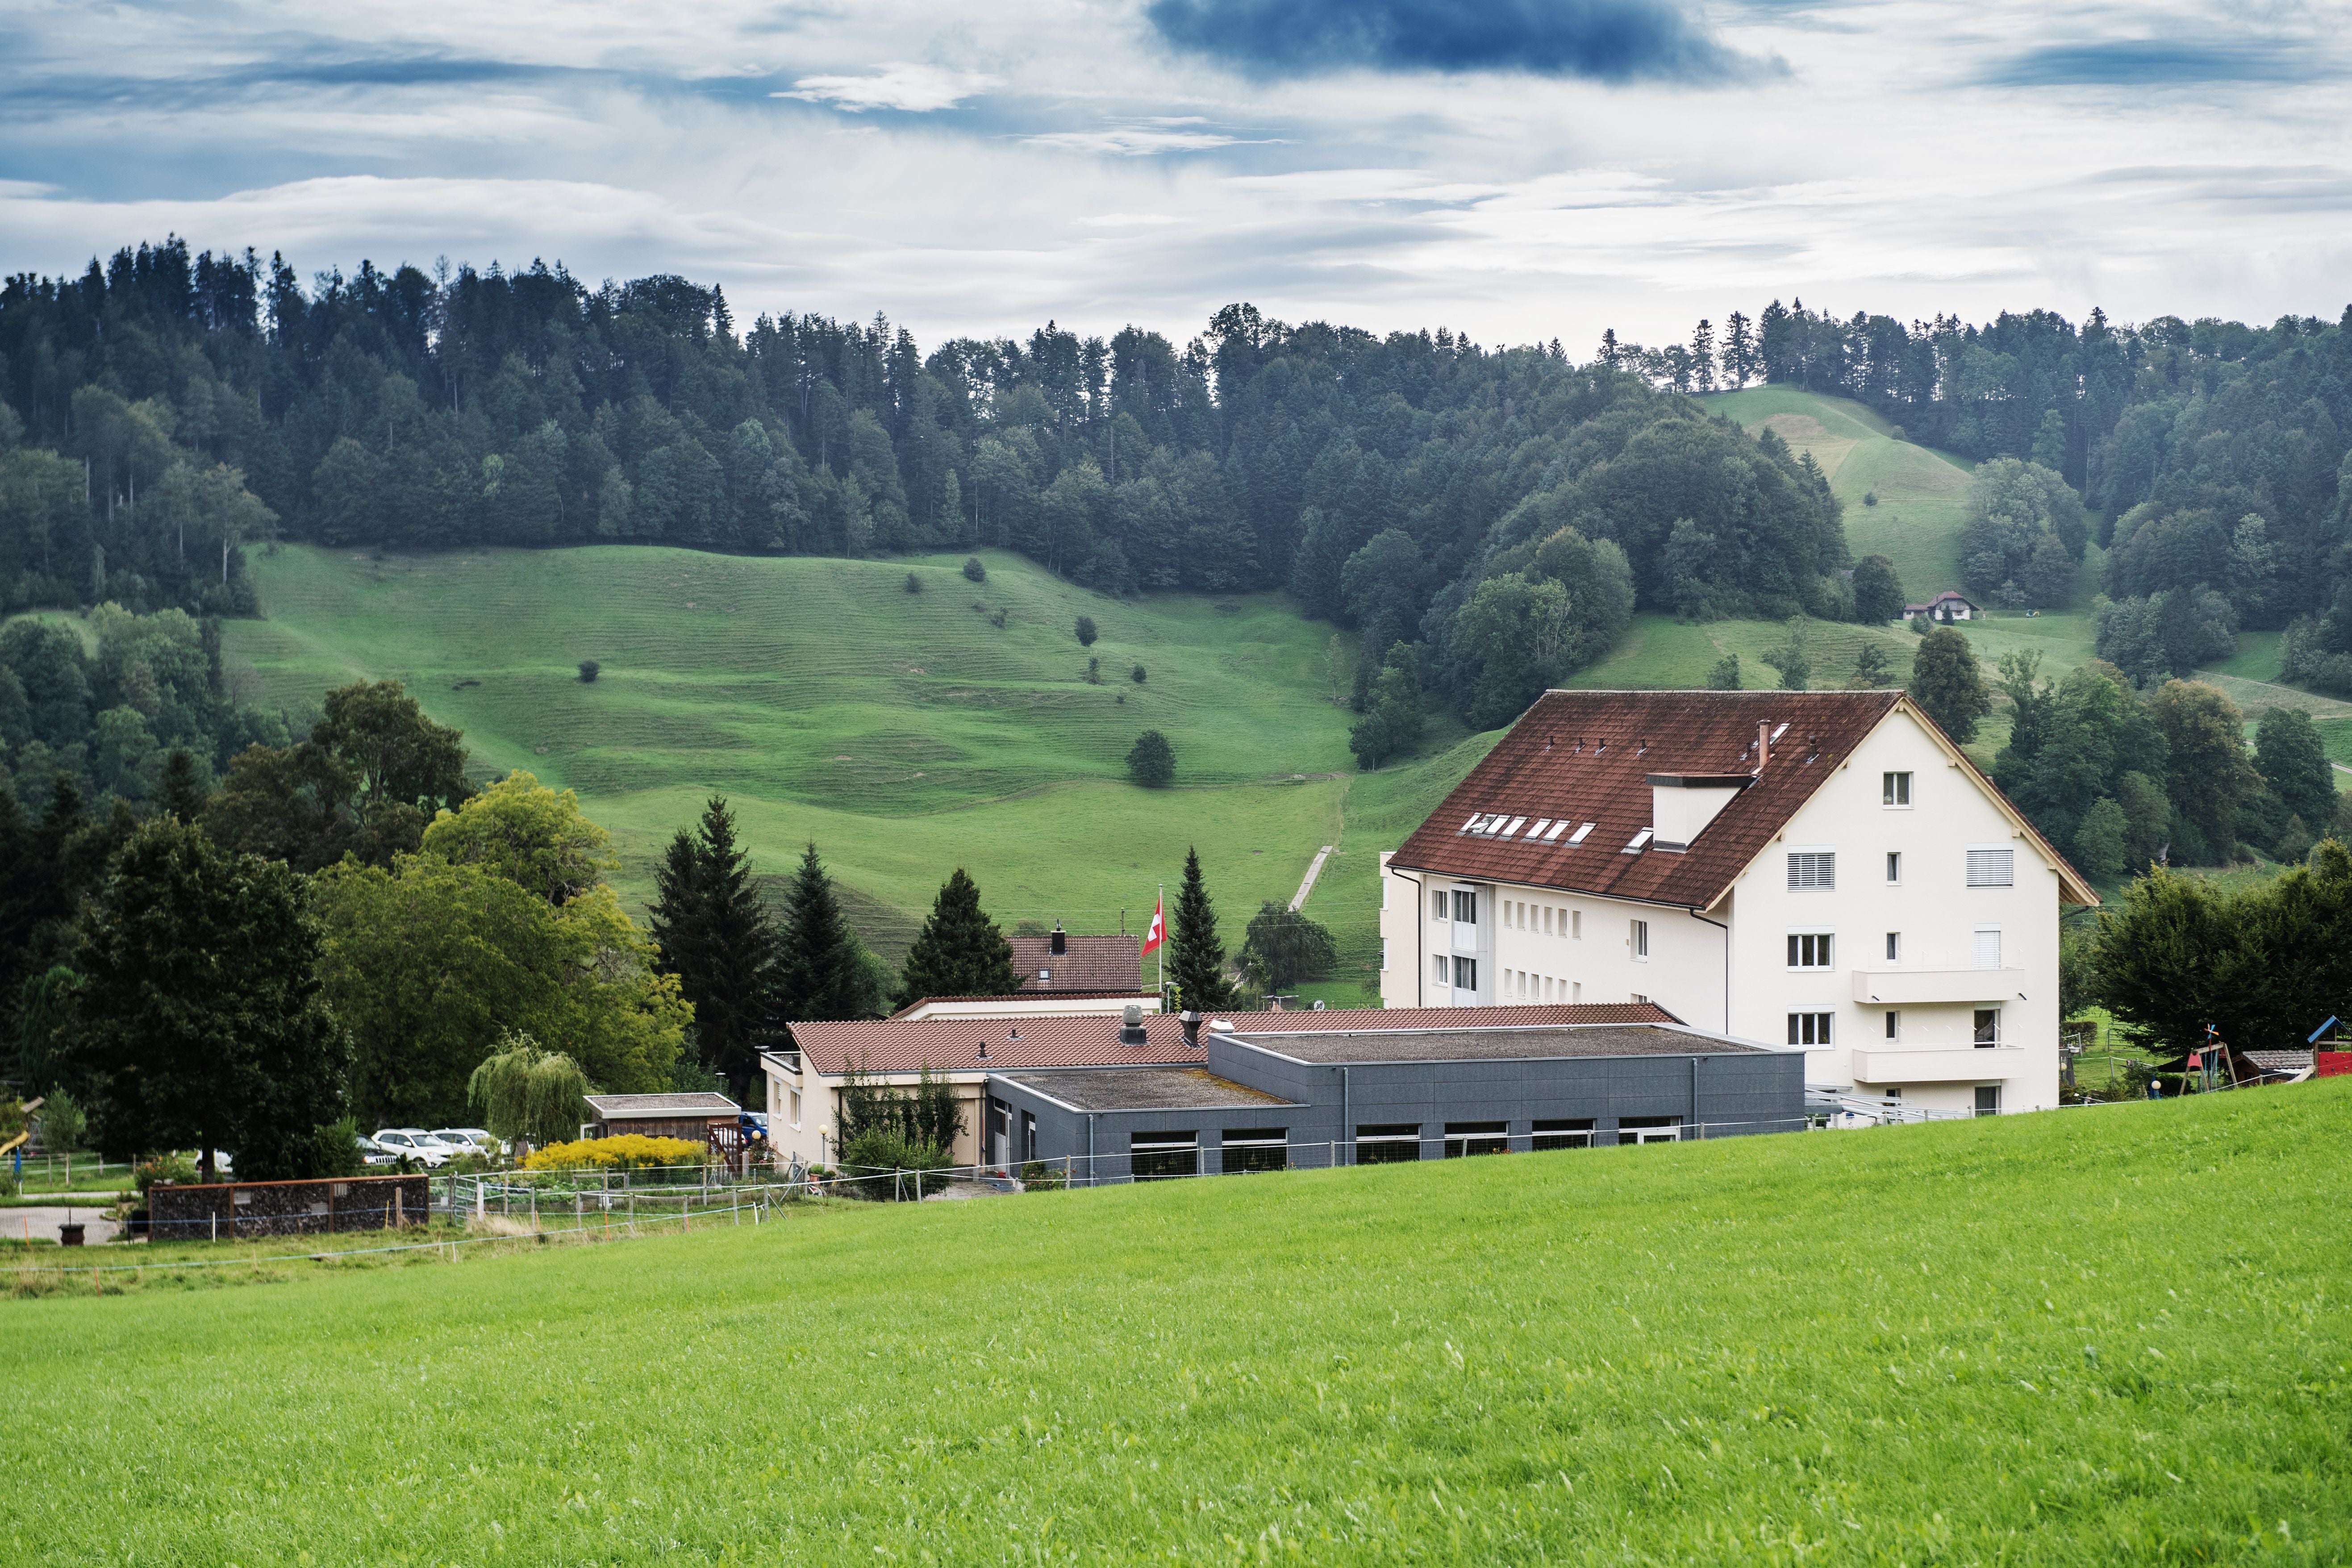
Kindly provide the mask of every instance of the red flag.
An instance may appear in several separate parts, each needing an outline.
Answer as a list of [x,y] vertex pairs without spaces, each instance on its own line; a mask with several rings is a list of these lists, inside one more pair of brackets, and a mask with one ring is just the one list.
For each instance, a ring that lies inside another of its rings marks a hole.
[[1149,954],[1162,945],[1165,936],[1164,913],[1164,897],[1155,904],[1155,911],[1141,949],[1142,953]]

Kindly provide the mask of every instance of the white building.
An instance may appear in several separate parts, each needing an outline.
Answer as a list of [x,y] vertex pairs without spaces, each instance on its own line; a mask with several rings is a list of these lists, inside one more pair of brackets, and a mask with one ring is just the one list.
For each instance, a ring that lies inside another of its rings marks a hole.
[[1654,1001],[1697,1027],[1808,1048],[1808,1086],[1894,1098],[1927,1110],[2006,1111],[2058,1104],[2059,920],[2062,903],[2096,904],[2097,895],[1906,695],[1899,692],[1553,692],[1539,700],[1420,829],[1382,859],[1383,1003],[1394,1006]]

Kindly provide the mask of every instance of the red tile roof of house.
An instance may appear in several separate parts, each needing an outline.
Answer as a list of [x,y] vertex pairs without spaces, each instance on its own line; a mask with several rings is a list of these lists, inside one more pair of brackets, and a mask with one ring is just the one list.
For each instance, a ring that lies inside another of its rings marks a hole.
[[[1564,889],[1702,910],[1711,907],[1870,732],[1897,708],[1906,709],[2056,865],[2073,901],[2096,903],[2096,895],[1906,695],[1895,691],[1552,691],[1540,699],[1391,858],[1395,868]],[[1742,787],[1684,851],[1627,848],[1654,819],[1650,774],[1729,779],[1753,773],[1759,723],[1778,732],[1761,773]],[[1569,834],[1542,841],[1465,832],[1473,817],[1499,813],[1528,824],[1567,819]],[[1594,825],[1579,846],[1566,842],[1586,822]]]
[[1139,984],[1140,937],[1133,934],[1082,935],[1066,934],[1066,952],[1053,954],[1050,936],[1015,936],[1009,939],[1013,952],[1013,965],[1024,991],[1135,991]]
[[1029,996],[1050,996],[1057,1002],[1097,1001],[1106,1003],[1105,1014],[1118,1014],[1123,1004],[1129,1001],[1150,1002],[1158,998],[1159,992],[1129,988],[1112,990],[1063,990],[1059,986],[1011,994],[950,994],[918,998],[887,1016],[897,1019],[933,1004],[987,1003],[1014,1004]]
[[[918,1072],[926,1065],[940,1072],[1134,1064],[1190,1065],[1205,1061],[1205,1048],[1186,1047],[1179,1016],[1155,1013],[1145,1016],[1146,1045],[1132,1047],[1120,1044],[1121,1019],[1116,1015],[1042,1016],[1032,1017],[894,1019],[795,1023],[792,1034],[814,1071],[830,1077],[856,1069],[877,1074]],[[1210,1014],[1202,1023],[1204,1039],[1213,1021],[1229,1021],[1238,1035],[1349,1030],[1578,1024],[1681,1023],[1674,1015],[1653,1004],[1617,1005],[1550,1005],[1471,1008],[1312,1009]],[[978,1054],[982,1040],[989,1049],[985,1059]]]

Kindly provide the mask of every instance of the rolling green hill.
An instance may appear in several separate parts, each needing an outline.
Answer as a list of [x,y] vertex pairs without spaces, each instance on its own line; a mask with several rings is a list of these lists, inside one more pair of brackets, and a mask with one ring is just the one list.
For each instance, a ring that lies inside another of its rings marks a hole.
[[[281,1263],[278,1283],[186,1291],[152,1271],[129,1294],[92,1299],[86,1276],[43,1299],[0,1302],[0,1369],[16,1433],[0,1496],[0,1535],[26,1563],[2340,1563],[2352,1549],[2352,1260],[2324,1173],[2352,1162],[2352,1084],[2334,1083],[1921,1126],[1157,1184],[954,1203],[782,1208],[764,1226],[378,1269]],[[136,1262],[144,1249],[107,1248],[77,1262]]]
[[[959,556],[898,562],[742,558],[638,547],[394,556],[289,546],[254,562],[267,620],[230,624],[226,646],[269,700],[299,714],[331,683],[399,677],[438,721],[462,727],[479,766],[524,769],[580,793],[591,815],[615,832],[626,896],[645,899],[661,845],[717,789],[733,801],[763,872],[782,874],[812,837],[847,887],[862,929],[887,955],[900,952],[949,868],[966,865],[1002,921],[1061,920],[1079,930],[1141,929],[1160,882],[1177,879],[1187,845],[1198,845],[1232,942],[1260,900],[1288,900],[1320,845],[1340,846],[1311,907],[1342,933],[1359,963],[1375,951],[1377,886],[1355,870],[1375,859],[1346,813],[1358,777],[1345,742],[1350,715],[1334,700],[1329,626],[1304,621],[1280,596],[1108,598],[1071,586],[1015,556],[990,552],[985,584],[965,581]],[[1179,788],[1149,792],[1126,781],[1123,754],[1146,727],[1167,732],[1180,759]],[[1452,764],[1444,757],[1379,777],[1366,797],[1381,822]],[[1098,623],[1101,641],[1082,648],[1072,629],[1082,613]],[[602,666],[593,685],[574,672],[589,658]]]

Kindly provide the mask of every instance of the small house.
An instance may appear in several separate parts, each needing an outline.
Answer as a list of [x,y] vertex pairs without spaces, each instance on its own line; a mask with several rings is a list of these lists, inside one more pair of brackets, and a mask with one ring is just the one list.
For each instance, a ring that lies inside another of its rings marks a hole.
[[1057,921],[1050,934],[1010,937],[1014,972],[1020,976],[1022,993],[1070,991],[1134,993],[1139,989],[1140,938],[1134,935],[1075,935],[1066,932]]
[[628,1134],[686,1140],[699,1144],[707,1143],[712,1128],[733,1130],[738,1126],[741,1109],[725,1095],[706,1091],[641,1094],[599,1094],[585,1097],[595,1120],[582,1126],[582,1138],[592,1139]]
[[1957,591],[1946,590],[1924,604],[1906,605],[1903,614],[1906,621],[1924,619],[1935,622],[1965,621],[1981,618],[1982,610]]

